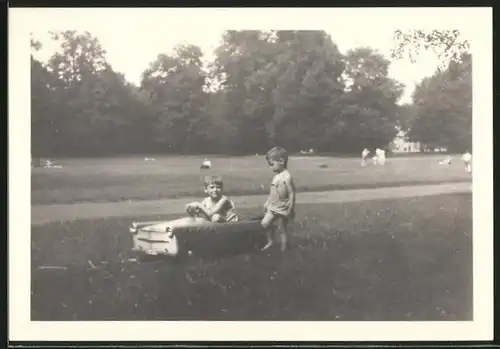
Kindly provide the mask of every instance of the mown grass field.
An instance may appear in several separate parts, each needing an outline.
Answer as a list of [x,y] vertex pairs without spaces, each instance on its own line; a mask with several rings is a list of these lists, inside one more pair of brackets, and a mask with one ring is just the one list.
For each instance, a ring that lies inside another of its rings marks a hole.
[[[251,252],[221,257],[192,258],[186,261],[172,263],[168,261],[141,262],[127,261],[132,257],[130,236],[127,230],[129,219],[121,218],[60,222],[32,227],[32,273],[31,304],[32,320],[260,320],[393,321],[472,320],[472,197],[469,193],[397,200],[370,201],[345,204],[298,205],[297,217],[291,232],[291,249],[284,254]],[[71,164],[61,173],[35,173],[34,180],[39,188],[35,196],[39,202],[109,198],[118,200],[118,189],[126,190],[125,196],[145,197],[153,195],[155,187],[162,195],[178,194],[192,186],[187,177],[198,182],[197,161],[193,159],[175,167],[172,160],[154,164],[132,163],[130,159],[120,167],[118,162],[100,166],[81,160]],[[443,169],[427,159],[401,165],[395,161],[385,168],[354,169],[354,163],[331,159],[329,171],[321,172],[314,166],[321,160],[306,160],[301,170],[296,160],[292,166],[300,184],[326,185],[328,177],[335,183],[362,181],[377,176],[375,182],[412,173],[412,169],[420,169],[417,178],[437,179],[463,176],[460,169]],[[236,180],[251,182],[239,186],[247,189],[270,176],[262,160],[225,159],[229,189],[236,189]],[[85,183],[96,190],[87,197],[78,196],[78,189],[83,193]],[[58,176],[61,191],[51,198],[48,187],[57,188]],[[39,269],[43,266],[60,266],[68,269]],[[392,166],[393,175],[382,174]],[[108,189],[104,195],[98,192],[99,187]],[[126,187],[136,180],[136,188]],[[254,214],[258,211],[248,210],[244,214]],[[164,216],[143,219],[172,218]],[[423,170],[424,163],[432,168]],[[77,186],[72,192],[71,183]]]
[[[267,193],[272,174],[263,156],[233,157],[211,157],[213,168],[207,171],[201,171],[199,167],[204,157],[165,156],[156,158],[156,162],[145,162],[143,157],[88,159],[61,159],[56,162],[64,168],[49,169],[37,168],[32,169],[31,190],[31,203],[35,205],[52,204],[63,204],[79,202],[112,202],[126,200],[148,200],[203,195],[202,176],[210,173],[222,175],[225,181],[225,189],[228,195],[262,194]],[[451,166],[441,166],[437,164],[446,155],[433,155],[389,158],[386,166],[382,167],[370,165],[364,168],[360,167],[360,158],[320,157],[291,157],[289,167],[294,176],[298,191],[314,191],[377,187],[410,184],[420,184],[470,180],[470,176],[464,172],[459,156],[455,156]],[[320,168],[323,164],[329,167]]]

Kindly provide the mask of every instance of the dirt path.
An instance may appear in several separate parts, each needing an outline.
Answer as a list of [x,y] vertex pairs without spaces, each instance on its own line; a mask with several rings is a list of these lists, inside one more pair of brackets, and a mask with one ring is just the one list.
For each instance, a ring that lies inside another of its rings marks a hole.
[[[57,221],[64,221],[78,219],[88,219],[130,216],[140,216],[160,214],[183,214],[186,202],[197,200],[201,198],[180,198],[178,199],[143,201],[136,201],[105,203],[84,203],[60,205],[34,205],[31,209],[31,225],[42,224]],[[383,199],[388,199],[435,195],[450,193],[472,192],[472,183],[468,182],[442,184],[394,187],[371,189],[363,189],[317,192],[305,192],[297,194],[297,203],[331,203]],[[231,197],[237,207],[257,207],[262,205],[266,196],[260,195],[243,196]]]

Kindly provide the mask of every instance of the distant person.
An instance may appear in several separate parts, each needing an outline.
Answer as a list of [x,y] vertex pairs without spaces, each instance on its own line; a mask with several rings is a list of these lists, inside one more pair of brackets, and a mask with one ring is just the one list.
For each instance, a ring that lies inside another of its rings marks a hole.
[[377,159],[379,165],[385,165],[386,159],[386,154],[385,150],[381,149],[377,149],[378,153],[377,154],[378,161]]
[[223,181],[221,177],[217,176],[206,176],[204,179],[204,189],[207,196],[201,203],[197,202],[191,203],[187,205],[187,211],[189,215],[201,214],[205,218],[213,222],[231,222],[238,221],[238,217],[236,213],[234,204],[227,196],[223,195]]
[[265,251],[274,245],[273,236],[277,229],[280,236],[280,243],[281,251],[285,251],[287,247],[288,223],[294,217],[295,213],[296,192],[293,180],[291,174],[287,169],[288,161],[288,152],[283,148],[279,147],[275,147],[268,151],[265,157],[274,174],[270,188],[270,192],[267,200],[264,206],[265,210],[265,214],[261,222],[262,226],[266,229],[267,243],[261,250]]
[[205,158],[201,166],[199,167],[202,169],[209,169],[213,166],[212,165],[211,161],[206,158]]
[[472,173],[472,164],[471,166],[472,158],[472,154],[467,150],[462,156],[462,161],[464,162],[465,168],[465,172],[470,173]]
[[370,152],[367,148],[364,148],[361,154],[362,159],[361,164],[362,167],[365,167],[366,165],[366,161]]
[[386,157],[385,152],[386,151],[379,148],[378,147],[375,151],[375,155],[373,158],[373,163],[376,165],[385,165]]
[[441,165],[450,165],[452,162],[452,158],[453,157],[449,156],[447,157],[443,160],[438,163]]

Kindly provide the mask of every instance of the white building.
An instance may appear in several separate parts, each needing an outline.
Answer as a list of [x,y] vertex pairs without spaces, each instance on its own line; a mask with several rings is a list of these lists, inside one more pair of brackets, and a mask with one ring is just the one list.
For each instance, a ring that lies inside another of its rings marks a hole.
[[418,142],[409,142],[406,138],[406,134],[404,131],[400,130],[399,131],[397,135],[391,144],[391,151],[395,153],[412,152],[420,152],[421,150],[421,144]]

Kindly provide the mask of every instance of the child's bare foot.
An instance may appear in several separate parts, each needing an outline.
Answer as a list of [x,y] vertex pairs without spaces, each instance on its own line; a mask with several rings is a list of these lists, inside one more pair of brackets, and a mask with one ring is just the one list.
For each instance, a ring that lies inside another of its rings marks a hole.
[[265,245],[265,246],[261,248],[261,251],[265,251],[272,247],[273,246],[273,242],[271,241],[269,242]]

